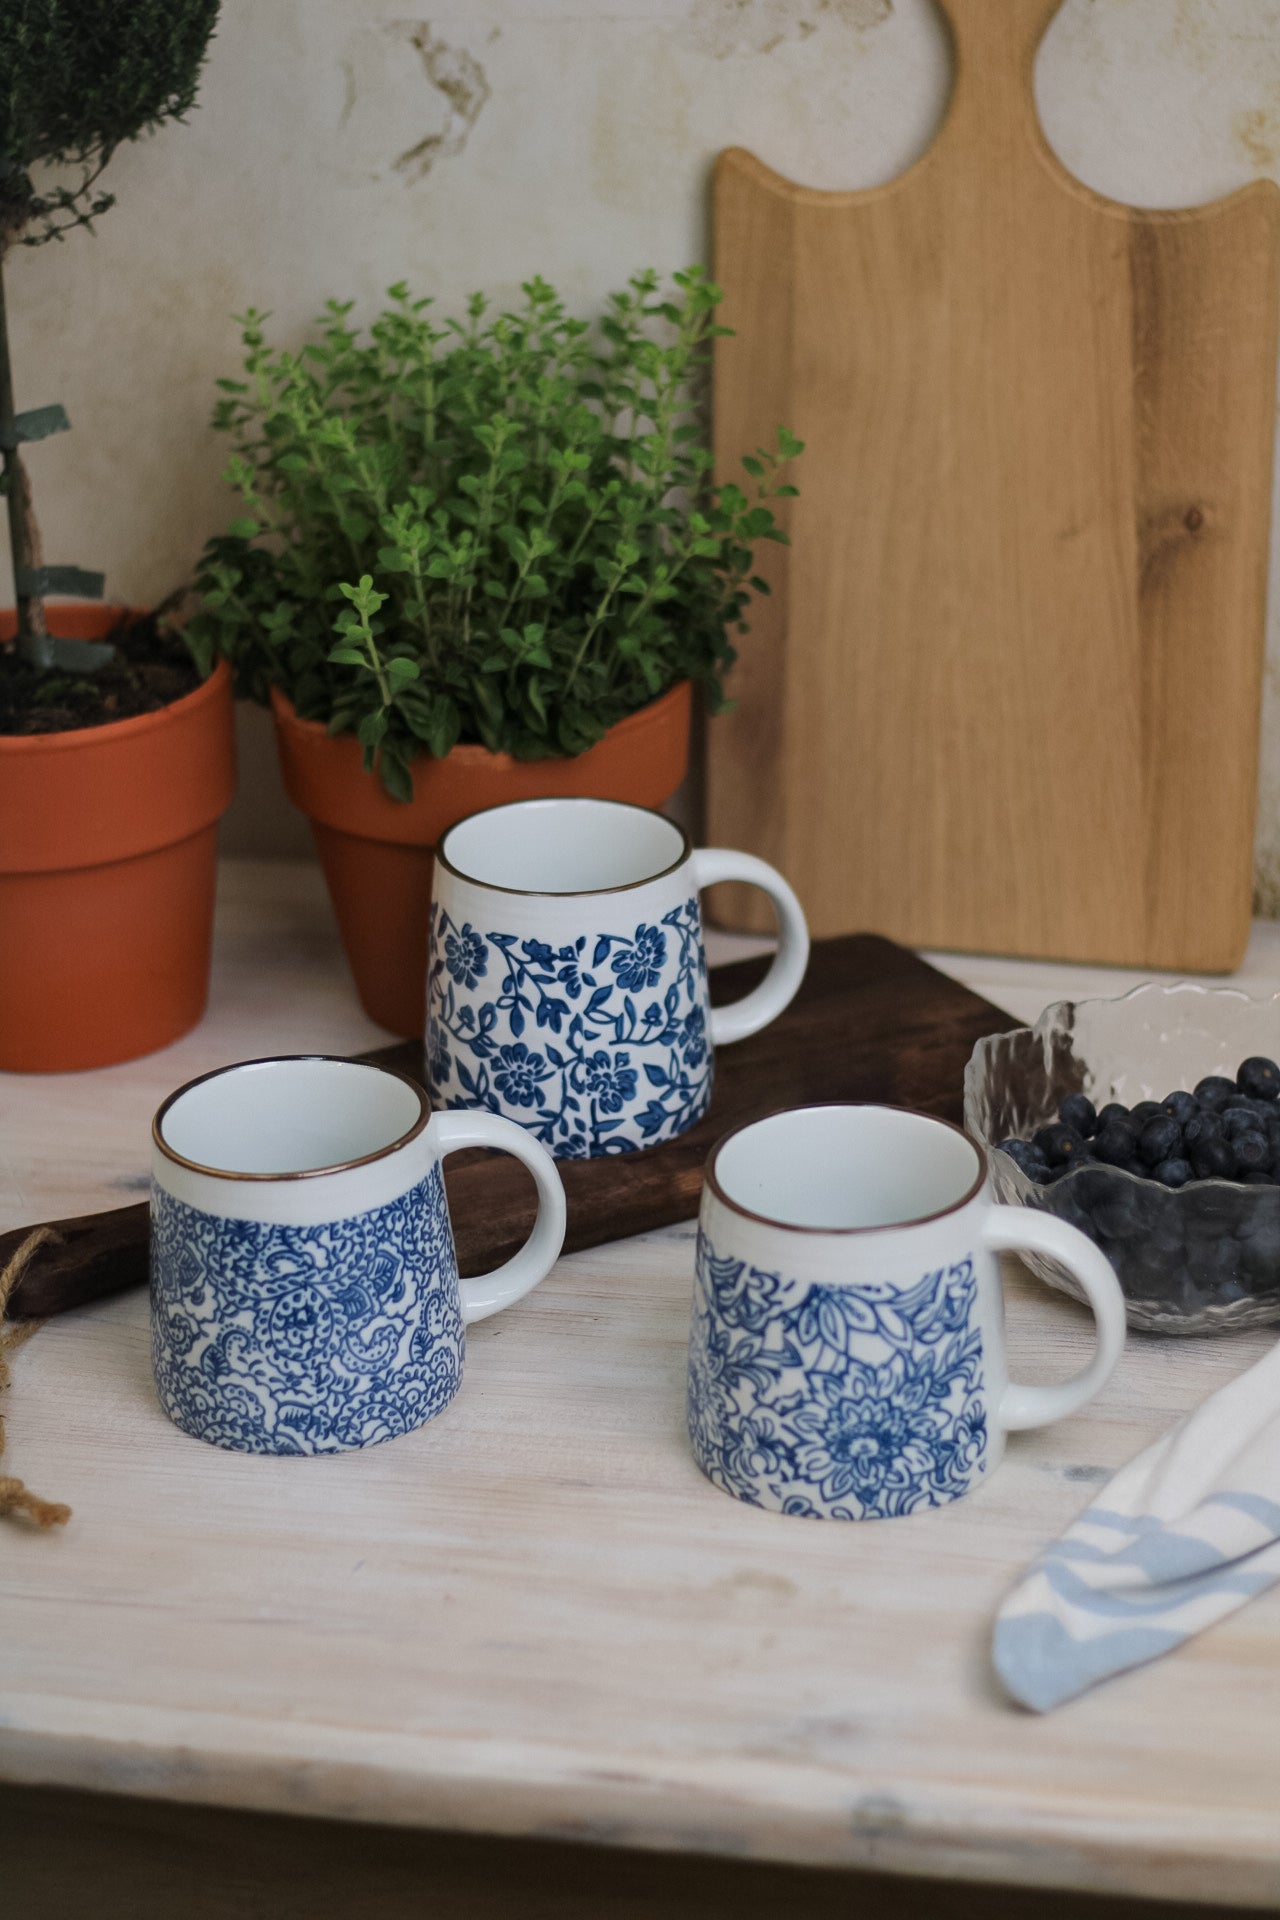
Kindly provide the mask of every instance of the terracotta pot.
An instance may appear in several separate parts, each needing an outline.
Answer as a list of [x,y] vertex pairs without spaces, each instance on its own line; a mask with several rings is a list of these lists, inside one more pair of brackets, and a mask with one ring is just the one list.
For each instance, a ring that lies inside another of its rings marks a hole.
[[290,797],[308,816],[361,1002],[372,1019],[399,1035],[420,1036],[424,1029],[427,932],[434,847],[448,827],[475,811],[519,799],[572,795],[619,799],[656,807],[667,803],[687,771],[692,688],[683,682],[638,712],[617,723],[596,746],[578,757],[522,762],[476,745],[460,745],[441,761],[424,756],[414,763],[414,799],[408,804],[392,800],[375,776],[363,772],[361,749],[352,734],[331,738],[321,723],[300,719],[285,695],[273,689],[272,698],[284,781]]
[[[173,1041],[199,1021],[207,998],[214,899],[217,821],[230,802],[235,777],[230,671],[222,662],[205,684],[162,710],[95,728],[26,737],[0,737],[0,1070],[31,1072],[88,1069],[143,1055]],[[62,637],[100,638],[118,621],[124,609],[88,604],[52,608],[52,622]],[[16,616],[0,612],[0,639],[13,636]]]

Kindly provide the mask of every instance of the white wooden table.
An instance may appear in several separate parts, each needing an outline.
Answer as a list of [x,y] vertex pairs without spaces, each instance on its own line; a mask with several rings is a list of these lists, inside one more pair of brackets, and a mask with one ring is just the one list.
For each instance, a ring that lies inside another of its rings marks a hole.
[[[1009,1583],[1120,1462],[1264,1350],[1267,1335],[1182,1343],[1134,1339],[1110,1387],[1084,1415],[1046,1432],[1013,1437],[1005,1466],[977,1497],[897,1524],[826,1526],[748,1510],[712,1488],[694,1468],[682,1427],[693,1230],[690,1225],[565,1259],[527,1302],[471,1331],[464,1391],[434,1424],[389,1446],[332,1458],[271,1460],[217,1452],[170,1427],[149,1384],[146,1299],[137,1293],[52,1321],[15,1359],[6,1467],[75,1511],[65,1531],[0,1531],[0,1781],[491,1834],[552,1836],[644,1848],[1274,1907],[1280,1903],[1280,1590],[1179,1652],[1042,1719],[1007,1705],[988,1665],[991,1614]],[[313,868],[241,865],[225,872],[212,1008],[198,1032],[151,1059],[92,1075],[0,1080],[0,1226],[129,1201],[145,1190],[149,1114],[173,1084],[225,1060],[275,1051],[352,1050],[379,1041],[353,999]],[[1015,1273],[1009,1293],[1012,1360],[1027,1378],[1064,1374],[1083,1360],[1090,1323],[1072,1304]],[[947,968],[1020,1015],[1082,988],[1117,992],[1131,976],[950,958]],[[1280,929],[1259,928],[1242,977],[1258,991],[1280,985]]]

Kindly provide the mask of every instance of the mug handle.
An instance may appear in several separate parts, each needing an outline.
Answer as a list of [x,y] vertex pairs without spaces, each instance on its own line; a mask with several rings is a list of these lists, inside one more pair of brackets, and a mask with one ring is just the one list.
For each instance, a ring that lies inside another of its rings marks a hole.
[[1116,1274],[1105,1256],[1080,1230],[1055,1217],[1020,1206],[991,1206],[983,1223],[982,1234],[986,1246],[997,1253],[1029,1251],[1052,1257],[1068,1267],[1085,1293],[1094,1314],[1097,1332],[1097,1350],[1089,1365],[1069,1381],[1051,1385],[1007,1384],[997,1411],[997,1419],[1006,1430],[1015,1431],[1044,1426],[1074,1413],[1086,1404],[1108,1380],[1122,1354],[1126,1331],[1125,1302]]
[[560,1254],[566,1231],[566,1200],[561,1179],[553,1157],[519,1125],[509,1119],[478,1110],[452,1110],[433,1113],[430,1123],[439,1157],[464,1149],[481,1147],[510,1153],[531,1171],[538,1190],[538,1215],[528,1239],[519,1252],[492,1272],[459,1280],[462,1315],[465,1325],[483,1319],[518,1301],[547,1276]]
[[802,907],[792,888],[771,865],[749,854],[730,849],[710,848],[695,850],[692,855],[694,882],[699,891],[724,881],[738,881],[761,888],[774,906],[779,922],[779,943],[771,968],[756,989],[732,1004],[711,1009],[710,1040],[717,1047],[747,1038],[769,1024],[791,1003],[803,979],[809,957],[809,935]]

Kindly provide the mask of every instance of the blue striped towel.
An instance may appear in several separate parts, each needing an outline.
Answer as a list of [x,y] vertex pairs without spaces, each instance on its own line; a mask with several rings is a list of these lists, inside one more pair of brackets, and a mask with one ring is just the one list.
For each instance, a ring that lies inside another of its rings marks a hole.
[[1280,1580],[1280,1346],[1200,1406],[1117,1473],[1096,1502],[1048,1549],[1000,1608],[994,1635],[994,1662],[1006,1689],[1022,1704],[1044,1712],[1104,1679],[1166,1653]]

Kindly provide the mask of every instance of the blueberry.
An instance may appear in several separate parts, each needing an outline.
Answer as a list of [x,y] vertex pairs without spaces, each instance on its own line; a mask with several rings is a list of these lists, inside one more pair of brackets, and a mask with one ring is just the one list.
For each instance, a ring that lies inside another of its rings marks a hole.
[[1175,1155],[1162,1161],[1153,1168],[1153,1177],[1169,1188],[1181,1188],[1192,1178],[1193,1170],[1191,1164],[1184,1158]]
[[1181,1129],[1177,1121],[1169,1115],[1157,1112],[1156,1116],[1147,1122],[1139,1135],[1137,1145],[1137,1157],[1152,1168],[1174,1155],[1181,1142]]
[[1041,1180],[1048,1169],[1042,1153],[1030,1142],[1015,1137],[1000,1143],[999,1150],[1004,1153],[1030,1178],[1035,1181]]
[[1070,1127],[1084,1138],[1090,1137],[1096,1129],[1098,1116],[1094,1104],[1082,1093],[1075,1093],[1066,1097],[1062,1102],[1059,1113],[1060,1122]]
[[1270,1167],[1272,1156],[1272,1146],[1261,1132],[1246,1132],[1239,1135],[1232,1141],[1238,1165],[1242,1173],[1265,1171]]
[[1237,1086],[1248,1095],[1274,1102],[1280,1094],[1280,1066],[1270,1059],[1262,1056],[1252,1056],[1241,1063],[1236,1076]]
[[1161,1110],[1176,1120],[1184,1128],[1188,1121],[1198,1114],[1200,1110],[1194,1096],[1185,1090],[1176,1090],[1165,1098],[1161,1105]]
[[1050,1167],[1062,1167],[1083,1157],[1084,1138],[1074,1129],[1061,1123],[1052,1123],[1039,1129],[1033,1137],[1033,1143]]
[[1217,1113],[1205,1110],[1198,1110],[1186,1123],[1183,1128],[1183,1143],[1188,1150],[1201,1140],[1220,1136],[1224,1132],[1221,1116]]
[[1099,1131],[1106,1125],[1114,1121],[1128,1122],[1130,1118],[1129,1109],[1121,1103],[1115,1102],[1109,1102],[1098,1113],[1095,1131]]
[[1275,1186],[1280,1184],[1280,1176],[1269,1171],[1251,1170],[1242,1175],[1243,1183],[1255,1186]]
[[1147,1123],[1161,1113],[1162,1109],[1158,1102],[1151,1100],[1143,1100],[1134,1106],[1131,1113],[1131,1121],[1136,1130],[1140,1133]]
[[1263,1124],[1252,1110],[1239,1106],[1229,1106],[1221,1112],[1222,1131],[1226,1138],[1233,1139],[1247,1133],[1255,1133],[1263,1130]]
[[1093,1153],[1096,1159],[1110,1165],[1120,1166],[1133,1158],[1136,1147],[1136,1136],[1134,1128],[1128,1121],[1115,1119],[1100,1127],[1092,1142]]
[[1108,1178],[1108,1187],[1093,1199],[1092,1208],[1094,1223],[1098,1233],[1110,1240],[1121,1242],[1139,1239],[1145,1234],[1145,1225],[1137,1191],[1130,1182],[1122,1182]]
[[1238,1090],[1235,1082],[1222,1076],[1208,1076],[1200,1081],[1193,1090],[1194,1096],[1202,1108],[1215,1111],[1225,1106]]
[[1237,1165],[1235,1152],[1231,1142],[1220,1136],[1198,1141],[1192,1151],[1192,1165],[1198,1178],[1216,1178],[1229,1179],[1235,1174]]

